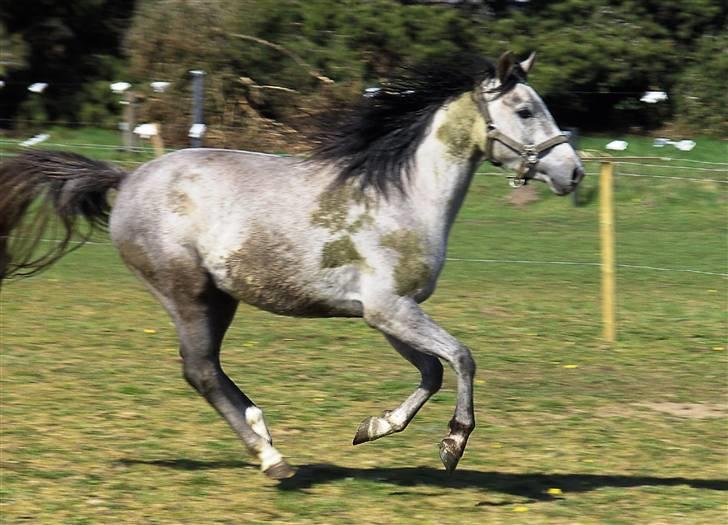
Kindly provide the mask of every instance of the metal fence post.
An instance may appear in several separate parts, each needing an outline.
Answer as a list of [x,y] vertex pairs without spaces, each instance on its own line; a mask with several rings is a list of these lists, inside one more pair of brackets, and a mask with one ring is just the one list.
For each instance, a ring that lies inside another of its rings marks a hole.
[[204,78],[205,72],[200,70],[190,70],[193,77],[193,95],[192,118],[192,127],[190,131],[191,147],[197,148],[202,146],[203,125],[204,127],[203,118],[204,96]]
[[123,133],[124,139],[124,147],[125,151],[130,152],[134,151],[136,147],[136,139],[134,134],[134,130],[136,126],[136,112],[137,94],[132,90],[124,91],[124,99],[123,103],[125,106],[124,110],[126,125]]

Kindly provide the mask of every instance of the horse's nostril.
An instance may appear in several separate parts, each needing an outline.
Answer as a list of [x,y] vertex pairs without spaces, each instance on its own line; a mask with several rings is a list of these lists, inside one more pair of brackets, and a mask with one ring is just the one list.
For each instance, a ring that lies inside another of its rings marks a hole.
[[584,177],[585,175],[584,171],[580,168],[575,168],[572,174],[572,184],[575,186],[579,184]]

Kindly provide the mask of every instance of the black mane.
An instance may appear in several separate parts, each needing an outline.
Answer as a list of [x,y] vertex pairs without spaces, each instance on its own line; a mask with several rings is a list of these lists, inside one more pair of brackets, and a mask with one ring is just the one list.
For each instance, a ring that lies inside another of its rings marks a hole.
[[[312,160],[333,162],[340,170],[337,181],[342,184],[350,179],[358,179],[362,188],[372,186],[385,195],[391,184],[402,191],[404,177],[408,176],[416,149],[426,134],[434,114],[446,101],[471,90],[485,80],[495,75],[494,65],[485,58],[470,58],[440,61],[430,65],[403,69],[403,74],[387,82],[371,96],[362,98],[350,107],[325,116],[315,139],[318,144],[313,151]],[[516,78],[502,87],[504,92],[516,82],[523,79]]]

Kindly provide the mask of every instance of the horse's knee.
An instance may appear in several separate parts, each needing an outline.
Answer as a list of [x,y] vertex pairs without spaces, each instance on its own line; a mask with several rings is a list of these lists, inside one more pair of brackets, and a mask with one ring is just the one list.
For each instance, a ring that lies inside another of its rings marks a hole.
[[456,371],[468,377],[474,377],[476,369],[476,363],[469,348],[463,345],[461,345],[455,355],[453,361],[453,366]]

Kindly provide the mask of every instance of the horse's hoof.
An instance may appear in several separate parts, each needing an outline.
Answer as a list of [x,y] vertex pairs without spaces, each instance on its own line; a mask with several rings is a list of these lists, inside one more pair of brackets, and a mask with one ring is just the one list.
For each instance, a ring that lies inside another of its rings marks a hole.
[[373,425],[376,418],[372,416],[365,419],[361,422],[352,443],[355,445],[370,441],[373,439],[370,435],[370,429]]
[[264,470],[264,474],[270,478],[276,480],[281,480],[290,478],[294,476],[297,471],[285,462],[285,461],[281,461]]
[[353,440],[353,446],[368,441],[372,441],[393,433],[399,431],[400,429],[394,427],[388,419],[390,413],[389,411],[385,411],[382,417],[369,417],[362,421]]
[[449,475],[455,469],[463,453],[462,448],[458,447],[454,439],[446,438],[440,442],[440,458]]

